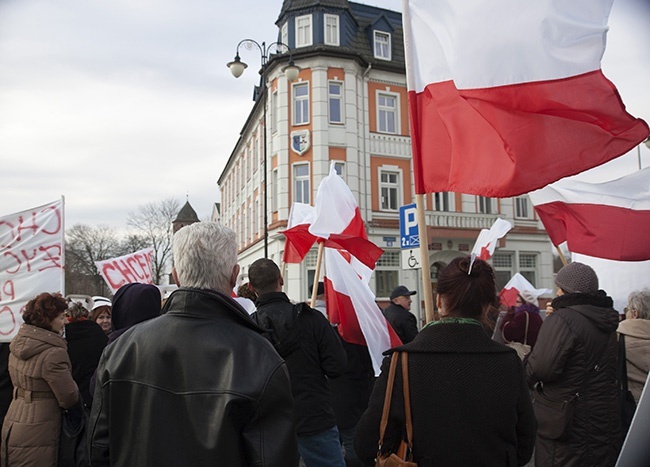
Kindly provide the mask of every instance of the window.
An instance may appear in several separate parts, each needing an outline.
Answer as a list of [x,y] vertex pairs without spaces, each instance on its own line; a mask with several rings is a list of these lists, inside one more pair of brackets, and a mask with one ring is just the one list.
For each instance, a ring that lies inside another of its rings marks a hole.
[[533,286],[535,286],[536,270],[536,254],[524,253],[519,253],[519,270],[520,274],[526,278]]
[[324,18],[325,44],[328,45],[339,46],[339,17],[336,15],[325,14]]
[[494,206],[494,202],[492,198],[480,196],[477,196],[478,212],[484,214],[493,214],[497,212]]
[[308,204],[310,203],[310,183],[309,164],[296,164],[294,167],[294,180],[293,201]]
[[397,95],[379,93],[377,102],[378,120],[377,127],[379,132],[386,133],[397,133]]
[[286,22],[282,25],[281,30],[281,42],[286,45],[289,46],[288,41],[288,23]]
[[376,297],[389,297],[392,290],[399,285],[400,253],[399,251],[386,251],[379,259],[376,266],[375,275],[375,281]]
[[434,194],[434,211],[441,211],[448,212],[452,211],[453,193],[447,192],[439,192]]
[[533,214],[529,204],[529,200],[527,196],[521,196],[515,198],[515,218],[531,219],[533,218],[532,214]]
[[336,162],[334,166],[336,174],[345,179],[345,163],[341,162]]
[[495,273],[496,285],[498,291],[502,290],[513,275],[513,255],[510,253],[497,253],[493,255],[492,262]]
[[328,90],[328,101],[329,119],[329,123],[334,123],[338,124],[343,123],[342,101],[343,83],[335,81],[329,81]]
[[272,134],[277,132],[278,126],[279,113],[278,104],[278,93],[276,89],[271,95],[271,103],[270,105],[271,109],[270,129]]
[[399,200],[399,181],[400,175],[398,172],[390,171],[381,171],[380,176],[381,210],[397,211],[400,205]]
[[306,15],[302,16],[296,17],[296,43],[295,47],[303,47],[312,45],[312,26],[311,28],[312,16],[310,15]]
[[279,197],[278,172],[278,168],[274,168],[271,175],[271,187],[270,192],[272,193],[271,200],[271,212],[277,212],[279,209]]
[[[318,252],[313,250],[308,252],[303,261],[303,265],[304,264],[307,271],[307,283],[302,289],[309,290],[308,301],[311,297],[311,288],[308,287],[313,284],[314,280],[317,261]],[[322,275],[322,268],[321,273]]]
[[293,124],[296,125],[309,124],[309,83],[299,83],[293,85],[293,97],[294,101],[293,106]]
[[378,59],[391,60],[391,50],[390,43],[391,37],[389,33],[377,31],[374,31],[374,57]]

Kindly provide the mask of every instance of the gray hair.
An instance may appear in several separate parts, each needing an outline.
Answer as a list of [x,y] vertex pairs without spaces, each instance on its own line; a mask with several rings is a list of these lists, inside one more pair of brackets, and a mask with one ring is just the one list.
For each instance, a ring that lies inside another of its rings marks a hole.
[[231,291],[230,279],[237,260],[236,234],[230,229],[222,224],[211,222],[198,222],[182,228],[174,235],[173,248],[174,264],[180,285],[184,287],[215,290],[229,295]]
[[628,309],[636,310],[640,319],[650,319],[650,289],[646,288],[642,290],[634,291],[629,295],[628,300]]

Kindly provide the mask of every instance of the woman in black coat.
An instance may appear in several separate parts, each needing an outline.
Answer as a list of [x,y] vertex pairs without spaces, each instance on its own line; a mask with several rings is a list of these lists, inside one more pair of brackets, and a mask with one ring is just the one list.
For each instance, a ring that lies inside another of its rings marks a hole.
[[[482,323],[490,306],[496,303],[494,271],[487,262],[477,259],[471,267],[470,257],[460,257],[453,260],[439,275],[437,302],[441,319],[428,324],[411,343],[388,351],[385,355],[391,355],[393,351],[407,351],[409,360],[409,375],[413,428],[413,456],[419,467],[434,466],[514,466],[526,464],[532,456],[536,426],[528,389],[525,383],[522,365],[515,351],[491,340],[485,330]],[[357,426],[355,445],[358,456],[366,465],[373,465],[377,453],[380,423],[390,358],[383,361],[382,372],[375,386],[368,409]],[[405,428],[401,368],[398,362],[388,424],[384,440],[384,451],[394,449],[405,436]]]

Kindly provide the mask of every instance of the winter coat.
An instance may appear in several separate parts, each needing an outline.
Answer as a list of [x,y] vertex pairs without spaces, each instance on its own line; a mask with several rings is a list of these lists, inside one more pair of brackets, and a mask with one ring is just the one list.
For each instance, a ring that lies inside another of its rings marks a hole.
[[298,435],[308,435],[321,432],[336,425],[327,378],[340,376],[345,370],[347,363],[347,357],[337,334],[325,317],[319,312],[302,303],[296,305],[292,304],[283,292],[271,292],[260,295],[256,303],[257,311],[253,316],[260,326],[270,331],[268,337],[280,355],[285,359],[291,380],[293,397],[296,405],[297,431]]
[[415,315],[401,306],[392,303],[383,310],[383,314],[395,331],[402,342],[404,344],[411,342],[418,333],[417,322]]
[[618,314],[612,307],[613,301],[600,290],[598,295],[576,293],[559,296],[551,304],[556,311],[548,316],[541,328],[535,348],[524,363],[530,386],[537,384],[534,397],[540,397],[556,403],[575,399],[573,416],[566,440],[554,440],[545,438],[538,433],[535,452],[535,467],[558,466],[614,466],[621,443],[620,416],[617,388],[617,347],[616,330],[618,323]]
[[640,397],[647,378],[650,367],[650,320],[644,319],[627,319],[620,323],[616,332],[625,336],[626,357],[627,363],[628,388],[632,393],[637,403]]
[[1,427],[10,404],[13,398],[13,385],[10,378],[8,362],[10,353],[9,347],[10,343],[0,343],[0,427]]
[[[410,392],[413,428],[413,456],[419,467],[516,466],[525,464],[531,457],[534,445],[536,424],[521,362],[515,351],[491,340],[481,325],[441,323],[426,326],[412,342],[384,353],[390,356],[394,350],[408,352]],[[357,427],[355,442],[356,453],[365,465],[372,465],[378,449],[379,427],[386,389],[390,359],[386,356],[367,409]],[[386,450],[396,447],[401,439],[406,439],[401,367],[401,360],[397,368],[384,444]]]
[[[514,313],[510,312],[505,315],[503,321],[501,329],[503,334],[504,340],[508,342],[517,342],[529,344],[532,349],[535,345],[543,320],[539,312],[539,308],[531,304],[525,304],[516,308]],[[526,315],[528,315],[528,332],[526,336]]]
[[72,375],[79,388],[84,403],[89,407],[92,405],[92,397],[90,393],[89,384],[98,364],[102,352],[108,341],[108,337],[96,322],[88,320],[82,320],[69,323],[65,326],[65,336],[67,343],[67,350],[72,366]]
[[59,335],[51,331],[23,323],[10,345],[9,369],[14,386],[14,398],[11,403],[2,427],[2,445],[1,452],[2,466],[34,466],[45,467],[57,465],[61,420],[61,410],[73,407],[79,400],[78,388],[71,375],[71,364],[66,349],[66,341]]
[[298,466],[298,454],[290,380],[283,361],[244,310],[228,296],[209,290],[181,288],[171,293],[161,316],[133,326],[105,349],[97,370],[97,383],[90,420],[90,453],[92,466],[170,466],[179,467],[212,466]]

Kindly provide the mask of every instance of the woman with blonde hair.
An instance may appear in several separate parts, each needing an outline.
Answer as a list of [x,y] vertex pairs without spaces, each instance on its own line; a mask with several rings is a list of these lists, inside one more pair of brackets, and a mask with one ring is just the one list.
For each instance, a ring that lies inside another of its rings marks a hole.
[[71,373],[71,364],[67,352],[67,343],[61,335],[65,322],[65,314],[68,304],[60,294],[42,293],[27,303],[23,316],[24,323],[10,345],[9,370],[14,387],[14,397],[10,405],[2,427],[2,466],[37,466],[41,467],[56,466],[58,462],[58,452],[61,424],[61,409],[68,409],[77,405],[80,399],[79,391]]

